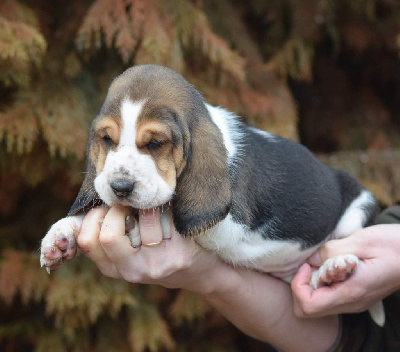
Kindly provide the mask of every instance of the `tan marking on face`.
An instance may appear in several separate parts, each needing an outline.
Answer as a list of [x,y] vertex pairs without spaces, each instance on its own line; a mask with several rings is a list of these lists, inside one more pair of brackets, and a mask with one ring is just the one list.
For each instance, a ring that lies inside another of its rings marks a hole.
[[[171,188],[175,188],[176,184],[177,172],[181,167],[181,161],[183,157],[183,151],[181,146],[174,147],[172,141],[172,133],[169,127],[165,124],[159,121],[149,121],[143,120],[138,123],[136,138],[136,144],[140,152],[151,155],[156,165],[158,171],[160,175]],[[153,140],[161,143],[161,146],[153,150],[149,150],[147,146]]]
[[172,138],[171,132],[165,124],[157,121],[138,121],[136,136],[136,144],[139,149],[143,148],[153,139],[160,142],[166,143],[171,142]]
[[[90,156],[96,169],[98,175],[103,169],[108,150],[118,145],[120,137],[120,124],[113,118],[108,116],[103,118],[95,125],[94,130],[94,135],[90,151]],[[103,139],[106,135],[113,141],[111,146],[107,145],[104,139]]]

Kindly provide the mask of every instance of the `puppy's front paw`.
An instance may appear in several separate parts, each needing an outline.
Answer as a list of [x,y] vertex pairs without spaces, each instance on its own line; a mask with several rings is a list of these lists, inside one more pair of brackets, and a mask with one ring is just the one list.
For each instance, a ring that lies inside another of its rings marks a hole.
[[77,247],[75,237],[78,233],[81,227],[83,216],[72,216],[61,219],[52,226],[46,235],[42,240],[41,245],[41,249],[40,262],[41,266],[45,266],[48,273],[57,270],[65,260],[71,259],[76,255]]
[[310,283],[311,288],[314,290],[320,287],[332,284],[332,283],[339,282],[346,280],[354,271],[358,263],[358,259],[355,255],[349,254],[335,257],[327,260],[324,263],[317,271],[313,272],[312,277]]

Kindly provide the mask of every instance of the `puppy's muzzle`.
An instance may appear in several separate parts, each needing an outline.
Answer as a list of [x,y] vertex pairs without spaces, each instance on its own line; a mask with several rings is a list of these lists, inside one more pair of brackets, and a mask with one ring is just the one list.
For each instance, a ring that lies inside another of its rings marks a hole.
[[134,188],[134,183],[121,180],[118,180],[111,183],[110,186],[114,193],[117,197],[128,197],[132,192]]

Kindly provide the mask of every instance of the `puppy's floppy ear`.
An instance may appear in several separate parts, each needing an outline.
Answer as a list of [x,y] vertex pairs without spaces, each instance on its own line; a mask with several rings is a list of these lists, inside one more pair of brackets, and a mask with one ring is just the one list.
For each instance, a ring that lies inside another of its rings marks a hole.
[[96,176],[96,171],[94,166],[90,158],[88,158],[85,177],[79,192],[73,204],[68,213],[68,216],[76,215],[77,213],[84,212],[86,213],[87,211],[96,206],[102,204],[102,201],[99,199],[94,187],[94,180]]
[[225,218],[230,209],[232,196],[231,191],[231,186],[227,156],[227,152],[224,145],[221,133],[208,116],[198,120],[195,128],[192,128],[190,145],[187,160],[187,165],[177,180],[176,191],[176,195],[173,208],[173,216],[176,229],[182,236],[194,236],[202,233],[213,226],[218,222]]

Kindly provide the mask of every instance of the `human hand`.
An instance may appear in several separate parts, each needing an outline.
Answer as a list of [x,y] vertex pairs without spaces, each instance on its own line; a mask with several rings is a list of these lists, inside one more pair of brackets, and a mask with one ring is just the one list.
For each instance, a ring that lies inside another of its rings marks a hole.
[[[140,214],[139,225],[142,244],[162,242],[158,245],[150,247],[143,246],[134,248],[125,232],[125,219],[129,211],[125,208],[118,206],[108,210],[100,208],[92,209],[85,217],[77,241],[83,253],[93,261],[104,275],[114,278],[121,278],[133,283],[158,284],[170,288],[183,288],[196,293],[245,333],[256,338],[274,345],[281,350],[290,351],[306,350],[310,351],[326,350],[336,338],[338,326],[336,317],[328,317],[314,320],[310,319],[305,322],[294,317],[293,312],[287,309],[293,303],[289,287],[282,281],[268,275],[245,269],[235,268],[221,261],[216,254],[207,251],[198,246],[193,239],[183,238],[175,231],[172,221],[170,222],[171,239],[162,240],[162,231],[158,213]],[[291,330],[291,339],[287,339],[287,330]],[[314,339],[304,339],[304,336],[312,336]]]
[[[346,238],[327,242],[316,254],[309,258],[309,263],[302,266],[292,281],[291,285],[294,301],[294,312],[297,317],[317,317],[342,313],[352,313],[364,311],[378,301],[387,296],[400,287],[400,225],[378,225],[365,228]],[[326,259],[345,254],[354,254],[360,259],[357,268],[351,277],[342,282],[319,288],[313,292],[310,288],[309,283],[312,270],[310,264],[319,267]]]
[[142,244],[162,242],[158,245],[147,247],[143,245],[136,248],[132,247],[129,238],[125,234],[125,219],[129,212],[127,208],[116,206],[109,209],[99,208],[92,209],[84,218],[81,230],[77,238],[77,242],[83,253],[93,261],[104,275],[114,278],[121,278],[134,283],[157,284],[170,288],[183,288],[199,293],[206,293],[210,290],[213,283],[212,276],[218,266],[223,264],[216,255],[202,249],[191,239],[182,238],[175,230],[172,222],[170,220],[171,238],[163,240],[163,235],[161,226],[159,210],[140,212],[139,217],[139,228]]

